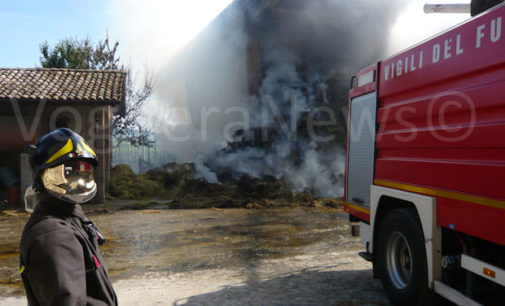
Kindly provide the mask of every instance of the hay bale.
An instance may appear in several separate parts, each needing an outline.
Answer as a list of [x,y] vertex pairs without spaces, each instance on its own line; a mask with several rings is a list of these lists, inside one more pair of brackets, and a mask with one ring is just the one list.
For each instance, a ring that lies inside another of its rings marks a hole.
[[292,193],[286,181],[281,179],[269,178],[265,179],[253,178],[249,176],[244,175],[235,183],[237,187],[238,194],[242,196],[249,197],[256,199],[271,198],[277,198],[290,197]]
[[163,186],[159,181],[149,179],[149,177],[145,175],[136,175],[129,165],[121,164],[111,168],[111,177],[109,192],[111,196],[122,199],[141,199],[154,196],[164,195],[165,193]]

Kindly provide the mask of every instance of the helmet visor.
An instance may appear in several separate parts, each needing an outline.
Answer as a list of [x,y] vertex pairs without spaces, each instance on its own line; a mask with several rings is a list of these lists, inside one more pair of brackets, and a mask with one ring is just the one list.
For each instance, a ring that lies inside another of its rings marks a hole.
[[54,167],[46,169],[42,175],[42,181],[47,191],[52,195],[59,199],[72,203],[83,203],[91,200],[96,193],[96,184],[93,175],[93,166],[88,162],[81,160],[72,160]]

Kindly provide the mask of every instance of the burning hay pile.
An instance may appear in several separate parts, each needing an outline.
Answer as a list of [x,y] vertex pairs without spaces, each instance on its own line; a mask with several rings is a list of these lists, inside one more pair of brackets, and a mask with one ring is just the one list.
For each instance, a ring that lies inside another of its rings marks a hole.
[[225,184],[210,183],[201,178],[196,178],[196,172],[194,163],[177,164],[173,163],[168,163],[159,168],[152,169],[145,174],[136,175],[128,165],[117,165],[111,171],[111,184],[109,192],[110,196],[116,199],[143,200],[156,199],[164,199],[169,200],[166,208],[264,208],[298,206],[311,207],[321,206],[338,207],[340,201],[333,199],[318,199],[308,193],[292,192],[286,180],[272,177],[260,179],[244,175],[237,179],[230,179]]
[[[295,194],[310,194],[317,197],[337,198],[343,195],[347,93],[352,75],[384,55],[388,41],[387,37],[400,1],[390,1],[386,4],[371,0],[357,2],[325,0],[316,1],[294,0],[236,0],[188,45],[160,74],[156,93],[160,103],[151,120],[159,132],[159,140],[169,155],[166,160],[192,163],[196,177],[206,181],[205,186],[222,186],[232,202],[241,199],[254,199],[254,196],[240,188],[244,176],[253,186],[279,184],[274,194],[265,193],[265,198],[290,199]],[[176,188],[185,188],[191,181]]]

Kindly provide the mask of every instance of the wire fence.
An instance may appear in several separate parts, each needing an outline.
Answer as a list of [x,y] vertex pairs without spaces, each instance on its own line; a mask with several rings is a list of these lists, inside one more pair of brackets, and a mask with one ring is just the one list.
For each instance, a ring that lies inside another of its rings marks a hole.
[[152,147],[138,146],[134,146],[129,143],[122,143],[118,146],[114,146],[112,154],[112,166],[120,164],[129,164],[135,173],[142,174],[151,169],[167,162],[168,158],[165,149],[160,145],[156,144]]

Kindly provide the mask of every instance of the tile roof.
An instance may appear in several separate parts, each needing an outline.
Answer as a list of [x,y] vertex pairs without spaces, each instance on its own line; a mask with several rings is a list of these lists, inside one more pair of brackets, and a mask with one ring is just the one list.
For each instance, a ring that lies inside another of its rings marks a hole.
[[73,103],[77,102],[86,103],[93,102],[111,104],[122,103],[125,95],[125,89],[126,73],[119,71],[111,71],[45,68],[15,69],[10,69],[0,68],[0,100],[7,100],[14,98],[20,100],[30,100],[32,101],[44,99],[53,102]]

